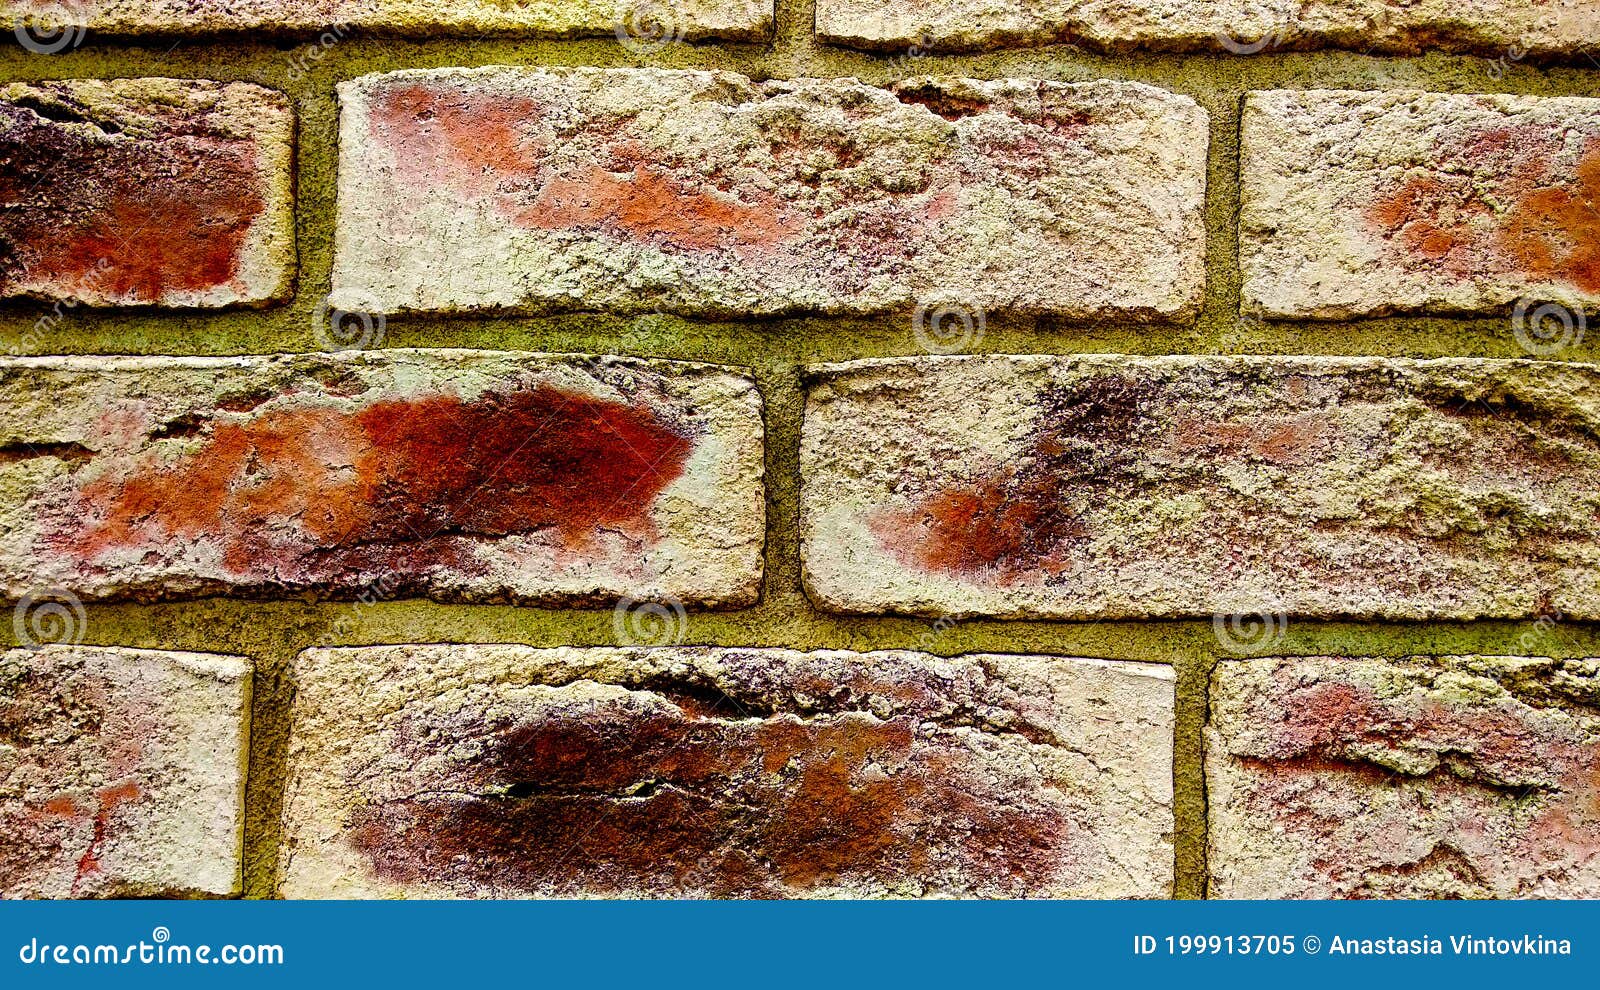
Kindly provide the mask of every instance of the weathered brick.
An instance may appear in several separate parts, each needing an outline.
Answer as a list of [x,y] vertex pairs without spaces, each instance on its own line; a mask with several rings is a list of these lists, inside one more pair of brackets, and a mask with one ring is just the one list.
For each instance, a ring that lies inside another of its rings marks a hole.
[[0,297],[29,297],[99,306],[218,307],[285,300],[292,291],[295,252],[291,175],[293,117],[284,95],[250,84],[162,79],[13,83],[0,88],[0,217]]
[[653,45],[676,40],[716,39],[742,41],[764,40],[772,33],[773,0],[443,0],[64,0],[3,0],[0,11],[6,23],[46,15],[41,24],[63,23],[117,35],[155,34],[185,36],[244,31],[283,34],[335,29],[331,37],[339,41],[358,31],[428,37],[443,32],[477,35],[497,34],[560,38],[624,34]]
[[1171,884],[1173,679],[1167,666],[1030,656],[934,657],[922,654],[719,649],[537,649],[515,646],[400,646],[308,651],[298,659],[285,815],[282,892],[289,897],[440,896],[1166,896]]
[[1240,247],[1245,308],[1274,317],[1334,317],[1418,312],[1471,313],[1502,311],[1523,296],[1580,307],[1600,300],[1600,99],[1454,95],[1410,92],[1274,91],[1251,93],[1244,110]]
[[0,654],[0,897],[119,897],[170,894],[232,895],[240,890],[243,808],[249,730],[250,664],[236,657],[81,646],[48,646],[36,651],[17,649]]
[[443,600],[575,603],[629,595],[707,604],[747,603],[757,594],[763,536],[761,400],[750,380],[710,366],[613,358],[470,351],[393,350],[381,352],[237,358],[61,358],[0,361],[0,579],[13,597],[39,586],[63,586],[84,597],[149,599],[227,591],[265,595],[298,592],[362,599],[424,595]]
[[1600,19],[1591,0],[931,0],[817,0],[816,31],[824,41],[868,49],[977,50],[1071,42],[1106,52],[1132,49],[1229,51],[1241,54],[1290,49],[1345,48],[1363,52],[1420,53],[1441,50],[1501,55],[1508,51],[1538,55],[1584,51],[1600,41]]
[[343,83],[335,302],[349,310],[596,309],[719,315],[876,312],[923,303],[976,309],[1173,319],[1195,312],[1203,286],[1206,115],[1192,100],[1138,84],[914,79],[887,91],[848,79],[753,82],[723,71],[488,68],[404,71]]
[[824,607],[840,611],[1079,618],[1264,614],[1401,619],[1515,617],[1559,611],[1578,618],[1600,619],[1600,368],[1590,365],[1460,359],[1035,356],[872,360],[813,369],[802,440],[802,534],[806,588]]
[[1362,659],[1321,657],[1222,662],[1213,674],[1207,762],[1210,832],[1211,894],[1229,898],[1438,897],[1600,897],[1600,661],[1489,657]]

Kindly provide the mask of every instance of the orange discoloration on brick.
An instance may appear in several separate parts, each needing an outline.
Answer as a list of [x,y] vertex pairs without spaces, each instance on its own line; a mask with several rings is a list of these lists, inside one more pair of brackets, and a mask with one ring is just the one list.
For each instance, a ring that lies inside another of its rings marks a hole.
[[1048,486],[1033,484],[1013,473],[1001,478],[982,480],[972,485],[947,489],[922,503],[917,510],[879,514],[870,521],[878,542],[904,561],[929,571],[967,575],[990,571],[1019,576],[1030,572],[1061,573],[1072,566],[1064,546],[1089,535],[1082,523],[1065,512]]
[[101,870],[100,857],[107,841],[111,838],[113,817],[120,806],[138,801],[142,796],[142,789],[135,781],[124,781],[97,790],[95,794],[97,805],[93,815],[93,826],[91,842],[78,861],[73,887],[74,894],[78,893],[80,885]]
[[[881,546],[906,563],[924,570],[969,577],[982,576],[1004,583],[1045,579],[1070,572],[1076,566],[1075,551],[1093,537],[1083,520],[1084,489],[1109,482],[1107,469],[1129,454],[1132,434],[1142,427],[1149,387],[1136,381],[1109,376],[1041,393],[1037,425],[1013,465],[996,469],[966,484],[952,485],[931,493],[911,508],[882,511],[868,521]],[[1109,452],[1106,464],[1092,466],[1101,450]]]
[[1536,187],[1523,192],[1498,234],[1501,251],[1514,258],[1522,270],[1535,278],[1565,281],[1587,292],[1600,292],[1600,139],[1589,143],[1569,185]]
[[531,132],[530,124],[538,119],[543,109],[533,99],[409,84],[385,92],[370,121],[375,134],[394,152],[397,169],[411,182],[425,185],[442,181],[478,196],[493,191],[503,183],[529,179],[539,172],[544,146]]
[[1251,421],[1214,422],[1188,418],[1178,421],[1173,428],[1176,449],[1185,452],[1204,450],[1236,450],[1275,464],[1300,466],[1317,462],[1327,456],[1329,442],[1336,434],[1336,426],[1328,414],[1308,413],[1289,417],[1264,417]]
[[757,194],[746,203],[725,192],[697,188],[661,169],[641,164],[626,176],[593,166],[574,177],[555,177],[544,185],[534,205],[516,217],[522,224],[546,229],[597,228],[635,240],[662,242],[691,251],[743,246],[770,247],[795,234],[800,227],[782,214],[779,201],[767,194]]
[[402,569],[427,568],[449,555],[455,538],[491,538],[550,530],[570,547],[582,547],[602,527],[621,528],[644,540],[652,535],[648,512],[656,497],[681,474],[693,443],[642,410],[623,404],[543,387],[466,401],[450,396],[376,401],[354,411],[328,406],[275,410],[247,418],[219,418],[202,441],[177,458],[154,450],[82,486],[82,526],[58,540],[63,548],[89,561],[118,548],[171,546],[173,540],[221,543],[227,566],[241,575],[324,576],[345,553],[354,566],[365,552]]
[[1532,280],[1567,284],[1586,292],[1600,292],[1600,139],[1590,139],[1570,172],[1553,172],[1551,162],[1561,151],[1560,134],[1522,128],[1477,132],[1441,148],[1436,166],[1421,174],[1413,173],[1396,186],[1378,194],[1366,212],[1374,230],[1403,250],[1405,256],[1465,281],[1490,269],[1512,270]]

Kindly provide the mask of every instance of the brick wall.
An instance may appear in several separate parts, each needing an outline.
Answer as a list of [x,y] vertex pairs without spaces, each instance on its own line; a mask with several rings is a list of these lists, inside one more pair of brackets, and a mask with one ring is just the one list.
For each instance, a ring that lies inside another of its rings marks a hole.
[[1600,352],[1586,322],[1600,296],[1600,10],[1585,0],[1295,3],[646,0],[640,3],[6,1],[18,42],[0,53],[0,583],[13,610],[0,659],[0,894],[24,896],[1600,896]]

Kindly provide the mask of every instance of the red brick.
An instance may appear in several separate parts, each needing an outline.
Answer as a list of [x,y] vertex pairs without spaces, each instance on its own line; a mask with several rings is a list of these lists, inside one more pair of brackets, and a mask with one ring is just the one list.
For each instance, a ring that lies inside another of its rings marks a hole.
[[246,761],[249,747],[250,664],[236,657],[53,644],[37,651],[19,649],[0,654],[0,897],[121,897],[185,894],[229,895],[240,891]]
[[1320,657],[1222,662],[1213,675],[1207,758],[1212,896],[1235,898],[1438,897],[1600,897],[1600,660],[1459,657],[1399,659]]
[[1173,677],[1163,666],[1038,656],[933,657],[923,654],[717,649],[535,649],[513,646],[399,646],[308,651],[299,657],[285,827],[283,895],[293,897],[743,896],[748,897],[1022,896],[1160,897],[1171,888]]
[[1190,99],[1138,84],[917,78],[888,91],[849,79],[764,82],[718,71],[489,68],[420,70],[365,77],[342,85],[336,304],[348,309],[455,311],[655,310],[719,316],[906,311],[919,305],[1073,315],[1175,320],[1195,313],[1204,282],[1203,188],[1207,137],[1206,114]]
[[13,596],[41,586],[62,586],[86,598],[165,598],[216,592],[371,599],[424,595],[446,600],[596,602],[628,596],[720,605],[752,601],[760,578],[763,525],[760,401],[750,380],[708,366],[494,352],[397,350],[379,353],[207,359],[131,358],[21,359],[0,363],[0,491],[10,525],[0,540],[0,575]]
[[101,306],[213,307],[281,301],[291,293],[295,253],[291,176],[293,116],[285,96],[250,84],[157,79],[12,83],[0,88],[0,195],[8,206],[0,215],[0,237],[8,246],[0,265],[0,297],[24,296]]

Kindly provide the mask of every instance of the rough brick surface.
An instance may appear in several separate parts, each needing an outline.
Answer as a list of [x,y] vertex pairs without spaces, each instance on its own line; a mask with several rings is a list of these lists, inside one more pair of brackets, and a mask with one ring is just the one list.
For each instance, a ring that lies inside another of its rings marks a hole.
[[100,306],[214,307],[284,300],[291,293],[295,255],[291,176],[293,119],[285,96],[250,84],[157,79],[14,83],[0,88],[0,238],[0,297],[31,297]]
[[1600,99],[1427,94],[1414,92],[1274,91],[1249,95],[1243,126],[1241,245],[1245,308],[1266,314],[1289,317],[1338,317],[1399,312],[1491,312],[1525,296],[1582,307],[1600,299]]
[[1079,618],[1277,614],[1407,619],[1529,616],[1554,609],[1576,618],[1600,618],[1600,367],[1523,361],[1091,356],[891,359],[822,367],[813,371],[801,446],[803,569],[809,592],[826,609]]
[[645,650],[402,646],[306,652],[298,661],[285,821],[283,894],[292,897],[419,896],[1166,896],[1172,880],[1171,812],[1172,673],[1162,666],[1044,657],[826,653],[696,648]]
[[1538,54],[1586,50],[1600,41],[1600,16],[1591,0],[930,0],[818,0],[816,26],[822,40],[869,49],[932,48],[937,51],[985,49],[1070,41],[1098,49],[1218,50],[1247,54],[1271,50],[1337,47],[1366,52],[1476,51],[1500,55],[1509,49]]
[[61,585],[84,597],[168,597],[220,591],[261,594],[307,591],[342,598],[426,596],[449,600],[586,601],[629,595],[716,605],[752,601],[760,577],[763,522],[761,402],[751,381],[709,366],[595,357],[456,351],[399,351],[244,358],[67,358],[0,361],[0,578],[13,597],[38,586]]
[[1203,287],[1204,234],[1201,215],[1207,133],[1205,113],[1191,100],[1138,84],[914,79],[888,91],[847,79],[753,82],[732,72],[497,68],[398,72],[343,84],[335,302],[349,310],[596,309],[720,315],[875,312],[926,303],[985,310],[1167,318],[1193,313]]
[[1600,897],[1600,661],[1452,657],[1437,659],[1296,658],[1222,662],[1213,676],[1208,747],[1211,894],[1222,897]]
[[7,24],[44,13],[61,21],[113,34],[195,35],[227,31],[302,33],[330,27],[339,29],[339,39],[359,30],[382,34],[431,35],[446,31],[475,35],[508,34],[548,37],[610,36],[621,30],[644,42],[666,39],[763,40],[772,32],[773,0],[454,0],[8,0],[0,3],[0,13]]
[[119,897],[167,894],[233,894],[240,890],[244,790],[249,731],[250,665],[237,657],[51,645],[36,652],[17,649],[0,654],[0,897]]

